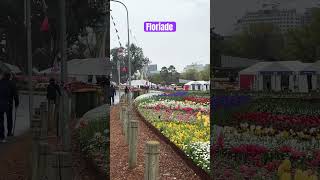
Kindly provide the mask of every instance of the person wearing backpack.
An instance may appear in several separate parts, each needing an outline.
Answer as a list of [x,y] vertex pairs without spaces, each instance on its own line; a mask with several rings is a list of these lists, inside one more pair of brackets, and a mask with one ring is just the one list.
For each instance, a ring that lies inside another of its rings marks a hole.
[[54,79],[52,79],[54,78],[50,79],[49,84],[47,88],[47,96],[48,102],[53,101],[54,103],[55,105],[56,103],[57,95],[58,93],[60,97],[61,96],[61,92],[59,86],[56,84]]

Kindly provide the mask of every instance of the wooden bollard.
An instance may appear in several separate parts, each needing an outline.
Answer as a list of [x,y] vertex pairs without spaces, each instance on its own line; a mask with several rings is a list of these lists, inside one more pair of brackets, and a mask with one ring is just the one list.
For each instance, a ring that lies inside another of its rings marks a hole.
[[130,122],[130,126],[129,143],[129,168],[134,168],[136,166],[137,162],[137,146],[138,128],[138,121],[134,120],[131,120]]
[[128,119],[129,109],[130,108],[126,107],[125,116],[124,114],[123,128],[123,134],[124,132],[126,142],[128,142],[127,139],[128,136],[127,131],[127,123]]
[[55,152],[52,154],[51,163],[50,161],[51,169],[49,173],[49,180],[71,180],[72,178],[72,158],[71,153],[67,152]]
[[126,130],[125,128],[127,135],[126,139],[129,144],[130,139],[128,138],[130,138],[130,134],[131,126],[130,127],[131,123],[130,123],[132,119],[133,121],[133,112],[132,108],[129,108],[127,119],[126,124]]
[[55,119],[55,106],[54,101],[49,101],[48,104],[48,129],[49,131],[53,131],[55,128],[55,123],[54,125]]
[[31,122],[31,128],[41,128],[41,123],[40,116],[38,115],[33,115],[33,118]]
[[46,102],[42,102],[40,107],[41,109],[40,113],[41,121],[41,137],[47,137],[48,133],[48,117],[47,104]]
[[121,108],[122,114],[122,118],[121,119],[122,123],[123,123],[126,116],[126,107],[125,106]]
[[123,105],[120,99],[119,106],[119,117],[120,121],[122,117],[122,109]]
[[70,120],[71,116],[70,112],[71,110],[71,103],[70,98],[67,98],[65,102],[65,106],[63,106],[67,109],[65,109],[66,113],[64,119],[62,128],[63,132],[63,145],[64,151],[68,152],[71,151],[71,131],[69,127]]
[[39,163],[38,176],[40,180],[44,179],[48,179],[48,175],[49,169],[48,165],[49,161],[49,147],[48,143],[39,143]]
[[41,129],[37,127],[33,128],[32,129],[32,137],[33,135],[32,142],[32,153],[31,157],[32,161],[32,180],[36,180],[38,179],[39,169],[39,142],[41,131]]
[[146,143],[145,158],[145,165],[144,180],[158,180],[160,179],[159,164],[159,149],[160,143],[157,141],[149,141]]

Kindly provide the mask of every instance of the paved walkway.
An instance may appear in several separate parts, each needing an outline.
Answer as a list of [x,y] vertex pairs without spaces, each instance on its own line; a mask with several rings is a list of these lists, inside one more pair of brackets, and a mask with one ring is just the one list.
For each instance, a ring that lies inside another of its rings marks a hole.
[[[18,136],[24,133],[28,130],[30,126],[29,115],[29,96],[27,95],[20,95],[20,105],[17,110],[17,116],[15,130],[15,136]],[[40,106],[40,103],[46,99],[45,96],[40,96],[36,95],[38,96],[34,96],[34,102],[33,107],[35,108]],[[14,108],[13,113],[13,119],[16,110]],[[5,120],[5,127],[7,126]]]

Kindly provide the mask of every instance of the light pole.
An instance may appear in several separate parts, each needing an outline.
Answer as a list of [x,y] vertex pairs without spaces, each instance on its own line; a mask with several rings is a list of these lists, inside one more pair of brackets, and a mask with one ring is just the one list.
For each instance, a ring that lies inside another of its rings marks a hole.
[[[122,4],[125,7],[127,15],[127,26],[128,42],[128,61],[129,77],[129,86],[131,90],[131,66],[130,51],[130,35],[129,20],[128,10],[125,4],[119,1],[115,0],[109,0],[115,2]],[[131,91],[129,91],[129,102],[131,105]]]
[[28,66],[29,90],[29,114],[30,128],[32,125],[33,109],[33,95],[32,76],[32,54],[32,48],[31,29],[31,0],[25,0],[25,13],[26,17],[25,18],[25,22],[27,33],[27,52]]

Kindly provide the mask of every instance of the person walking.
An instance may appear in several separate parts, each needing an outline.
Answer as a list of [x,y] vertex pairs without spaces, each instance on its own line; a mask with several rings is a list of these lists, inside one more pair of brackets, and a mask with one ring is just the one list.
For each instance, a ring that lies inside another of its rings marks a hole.
[[59,87],[60,86],[56,84],[55,79],[51,78],[49,81],[49,84],[47,88],[47,96],[48,102],[53,102],[53,104],[56,104],[57,97],[57,93],[60,97],[61,96],[61,92]]
[[105,88],[104,86],[105,94],[105,103],[109,105],[111,105],[111,91],[110,80],[108,77],[105,82]]
[[[6,142],[5,137],[4,118],[4,114],[8,115],[7,116],[7,120],[8,136],[12,136],[12,124],[13,126],[12,119],[12,107],[10,107],[13,101],[13,97],[15,97],[15,106],[18,107],[19,103],[18,97],[13,85],[10,81],[10,73],[1,73],[0,78],[0,143],[4,143]],[[10,109],[11,111],[11,117],[10,114]]]
[[110,98],[111,98],[112,105],[114,105],[114,99],[116,95],[116,90],[114,86],[115,85],[111,85],[110,92],[111,90],[110,96],[111,94]]
[[[61,95],[61,93],[59,85],[56,84],[55,79],[51,78],[49,81],[49,85],[47,87],[47,98],[49,106],[49,112],[51,112],[49,116],[50,118],[48,123],[49,125],[49,131],[56,131],[54,130],[54,126],[55,126],[57,135],[58,135],[58,126],[59,128],[58,121],[58,113],[59,109],[57,101],[57,93],[60,97]],[[56,122],[56,125],[53,123]]]
[[13,136],[13,117],[12,119],[13,111],[13,105],[15,105],[15,111],[16,111],[19,105],[19,99],[18,92],[16,86],[16,85],[13,79],[13,75],[9,73],[5,73],[4,78],[4,80],[9,82],[9,108],[7,112],[6,111],[7,123],[7,128],[8,132],[7,136]]

